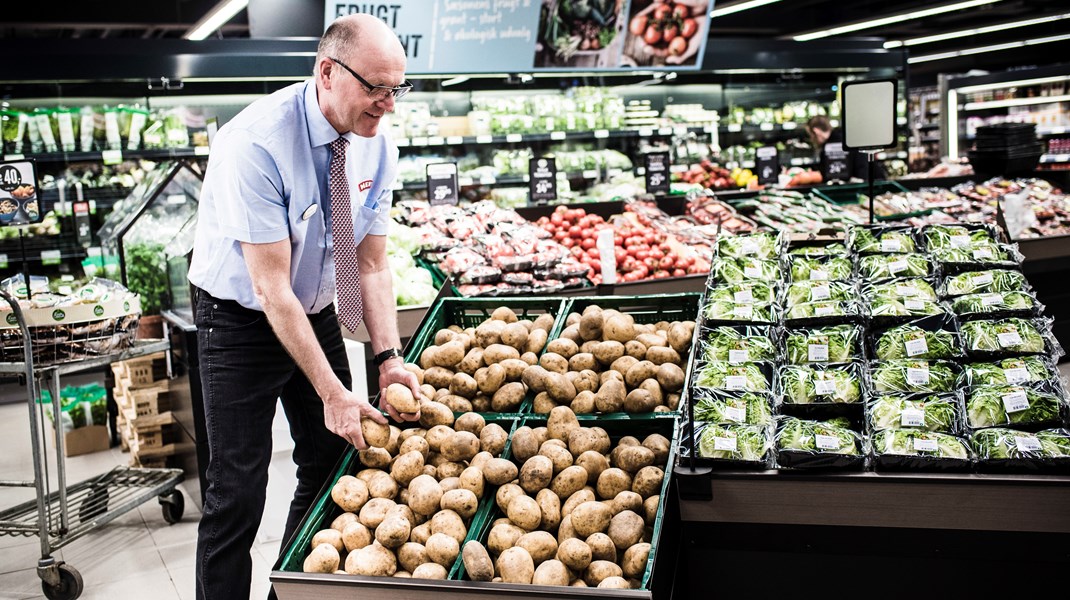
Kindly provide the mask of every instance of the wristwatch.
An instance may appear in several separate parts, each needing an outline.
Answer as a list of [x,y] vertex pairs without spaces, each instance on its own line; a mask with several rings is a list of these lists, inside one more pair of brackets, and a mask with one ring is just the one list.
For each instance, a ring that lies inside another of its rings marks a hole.
[[376,367],[380,367],[386,361],[393,358],[401,358],[402,356],[401,351],[397,348],[389,348],[377,354],[373,357],[373,361]]

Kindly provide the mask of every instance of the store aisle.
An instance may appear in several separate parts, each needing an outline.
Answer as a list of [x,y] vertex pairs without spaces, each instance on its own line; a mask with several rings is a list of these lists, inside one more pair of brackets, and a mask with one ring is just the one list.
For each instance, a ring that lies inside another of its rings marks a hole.
[[[86,600],[149,598],[156,600],[190,600],[194,598],[194,572],[196,533],[200,513],[184,488],[186,511],[180,524],[167,525],[157,502],[152,500],[53,554],[75,567],[82,575],[85,586],[82,598]],[[289,495],[295,486],[295,469],[291,457],[292,443],[282,411],[278,409],[273,430],[275,451],[271,465],[266,512],[253,551],[253,600],[265,598],[269,589],[269,573],[279,551]],[[18,600],[42,597],[40,581],[34,569],[40,552],[39,538],[0,536],[0,600]],[[0,439],[4,442],[0,454],[0,480],[33,478],[27,409],[24,402],[0,405]],[[115,449],[67,459],[68,482],[77,482],[127,463],[129,456]],[[0,511],[35,497],[31,490],[0,487]]]

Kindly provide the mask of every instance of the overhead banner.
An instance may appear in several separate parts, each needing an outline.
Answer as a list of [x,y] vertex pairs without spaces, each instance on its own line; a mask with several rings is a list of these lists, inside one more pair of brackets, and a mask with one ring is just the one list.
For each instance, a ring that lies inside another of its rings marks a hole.
[[338,17],[355,13],[367,13],[381,19],[396,32],[408,56],[408,74],[514,73],[518,72],[635,69],[698,70],[704,51],[712,2],[703,0],[396,0],[390,3],[326,1],[325,6],[325,28]]

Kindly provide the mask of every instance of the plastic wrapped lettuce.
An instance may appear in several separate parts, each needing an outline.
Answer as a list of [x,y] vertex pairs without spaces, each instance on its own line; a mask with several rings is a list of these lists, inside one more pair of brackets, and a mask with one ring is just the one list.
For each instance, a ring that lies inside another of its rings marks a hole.
[[933,467],[953,468],[957,469],[967,467],[972,457],[972,452],[966,441],[956,436],[943,433],[913,430],[883,430],[872,434],[872,447],[877,467],[923,469]]
[[760,281],[773,282],[778,281],[780,277],[779,264],[774,260],[762,260],[751,257],[735,258],[724,258],[718,257],[713,260],[711,267],[711,279],[716,282],[727,283],[738,283],[746,281]]
[[699,368],[698,375],[695,385],[704,388],[729,390],[760,391],[766,391],[770,390],[769,379],[758,364],[752,363],[737,365],[732,365],[727,362],[707,362]]
[[928,280],[917,278],[909,278],[868,285],[863,288],[863,295],[870,299],[881,298],[926,300],[933,302],[938,301],[938,296],[933,286]]
[[876,431],[891,429],[915,429],[919,430],[952,433],[961,432],[964,419],[961,399],[955,395],[910,396],[904,395],[879,396],[867,404],[867,419],[870,429]]
[[785,467],[843,468],[860,467],[864,464],[861,435],[849,429],[827,421],[815,421],[799,419],[794,417],[781,417],[778,421],[778,425],[775,437],[778,464]]
[[961,356],[962,352],[959,341],[953,332],[942,330],[931,331],[912,324],[907,324],[889,329],[879,336],[875,344],[875,357],[879,360],[887,360],[911,358],[922,359],[947,359]]
[[708,424],[700,431],[697,446],[697,451],[700,457],[714,459],[753,462],[764,462],[771,447],[771,443],[769,427],[762,425],[736,424]]
[[951,304],[951,309],[956,315],[966,318],[988,315],[994,313],[1002,315],[1032,316],[1040,313],[1043,309],[1034,296],[1025,292],[1013,291],[1011,292],[999,292],[980,294],[970,294],[954,298]]
[[773,338],[774,333],[772,327],[741,327],[721,326],[712,328],[706,336],[701,355],[706,361],[726,361],[731,364],[739,364],[757,361],[774,361],[777,355],[777,351]]
[[898,254],[893,256],[883,255],[872,255],[860,257],[858,261],[858,270],[860,277],[873,280],[880,279],[925,277],[931,273],[931,263],[926,256],[919,254]]
[[992,268],[997,267],[1011,267],[1021,263],[1024,257],[1014,247],[1001,245],[993,243],[980,243],[961,248],[942,248],[931,251],[931,255],[934,261],[947,265],[959,266],[966,265]]
[[861,402],[863,385],[861,368],[856,364],[839,367],[816,367],[805,365],[784,365],[779,371],[779,390],[781,401],[787,404],[809,404],[854,403]]
[[1039,389],[1019,386],[987,386],[972,390],[967,397],[966,404],[968,426],[979,429],[989,427],[1012,426],[1035,427],[1059,422],[1063,413],[1063,400],[1061,396],[1051,391],[1049,387],[1043,386]]
[[941,292],[942,296],[960,296],[970,294],[975,294],[999,292],[1026,291],[1029,287],[1024,276],[1019,271],[1000,269],[979,271],[969,271],[956,274],[945,279]]
[[775,234],[765,232],[729,237],[719,237],[717,241],[717,257],[742,258],[746,257],[760,259],[776,259],[780,254],[781,239]]
[[969,388],[994,385],[999,386],[1046,381],[1054,377],[1054,366],[1050,364],[1046,358],[1035,356],[1026,356],[1022,357],[1008,358],[993,362],[969,364],[965,366],[962,376],[962,384]]
[[978,355],[994,355],[1042,354],[1046,352],[1046,343],[1045,336],[1048,332],[1048,325],[1041,320],[1034,321],[1017,318],[1010,318],[999,320],[975,320],[962,323],[961,330],[967,353]]
[[696,389],[694,396],[695,405],[694,412],[695,421],[715,423],[741,423],[757,425],[767,425],[773,422],[772,400],[767,394],[747,392],[743,393],[712,390]]
[[774,285],[768,282],[758,281],[746,281],[733,284],[717,285],[707,290],[706,297],[708,302],[729,302],[739,304],[767,304],[776,300],[776,290]]
[[815,256],[791,255],[789,262],[790,280],[795,282],[806,281],[829,281],[846,280],[851,278],[853,269],[850,260],[844,256],[833,255],[825,256]]
[[940,304],[930,300],[914,298],[898,298],[883,296],[879,296],[869,300],[868,313],[870,317],[919,317],[944,314],[945,310]]
[[786,339],[786,346],[788,363],[793,364],[820,363],[844,363],[862,355],[861,345],[862,337],[862,328],[854,325],[838,325],[819,328],[789,330]]
[[784,295],[785,307],[790,308],[798,304],[814,302],[841,302],[858,297],[858,290],[849,283],[841,281],[806,280],[793,282],[787,288]]
[[843,256],[848,253],[846,245],[842,243],[835,243],[794,246],[789,250],[788,254],[793,255],[798,255],[810,257],[829,256]]
[[939,360],[901,360],[874,362],[871,366],[871,382],[874,391],[880,394],[893,393],[934,393],[949,392],[955,389],[958,375],[958,368],[953,362]]
[[1002,428],[976,430],[971,437],[971,444],[979,459],[983,461],[1020,460],[1035,460],[1044,461],[1052,459],[1070,459],[1070,431],[1060,428],[1043,430],[1036,433],[1028,433],[1017,430]]
[[856,226],[849,229],[847,239],[847,245],[855,254],[887,254],[912,253],[916,251],[916,245],[909,228],[897,228]]
[[976,244],[995,244],[995,239],[990,231],[985,228],[969,228],[958,225],[938,225],[925,226],[921,231],[921,236],[925,243],[926,249],[931,252],[938,249],[957,249],[966,248]]
[[854,301],[835,301],[828,300],[815,302],[805,302],[794,305],[786,311],[784,316],[787,321],[798,321],[841,317],[848,318],[861,316],[863,310],[861,305]]
[[778,319],[777,306],[772,303],[738,303],[730,301],[716,300],[707,302],[702,311],[705,318],[710,321],[732,321],[762,323],[775,323]]

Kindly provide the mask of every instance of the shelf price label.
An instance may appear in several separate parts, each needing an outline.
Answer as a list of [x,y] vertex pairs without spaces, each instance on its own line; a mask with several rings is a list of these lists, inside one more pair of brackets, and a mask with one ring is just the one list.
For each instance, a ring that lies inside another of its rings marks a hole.
[[9,259],[7,254],[0,254],[0,269],[4,269],[8,268],[9,264]]
[[647,193],[658,195],[668,193],[670,189],[670,157],[668,152],[654,152],[648,153],[644,156],[645,173],[645,181]]
[[506,142],[511,143],[518,143],[523,141],[523,135],[514,133],[512,134],[507,134],[506,138]]
[[489,135],[477,135],[476,138],[476,143],[483,144],[488,144],[493,142],[493,136]]
[[823,177],[825,181],[840,180],[847,180],[850,176],[848,165],[848,152],[843,149],[842,143],[826,143],[823,153],[825,157]]
[[555,158],[536,157],[529,160],[529,178],[530,204],[536,205],[547,204],[557,199],[557,170]]
[[554,131],[550,133],[550,139],[555,141],[562,140],[566,139],[567,135],[565,131]]
[[461,136],[450,136],[444,139],[447,145],[459,145],[464,143],[464,138]]
[[776,146],[768,146],[757,149],[756,153],[756,167],[758,178],[758,182],[763,185],[770,185],[778,183],[780,169],[779,164],[778,152]]
[[459,201],[458,188],[458,170],[455,162],[428,164],[426,168],[427,189],[430,205],[457,205]]
[[62,259],[62,254],[60,250],[45,250],[41,252],[41,259],[42,265],[57,265],[61,263]]

